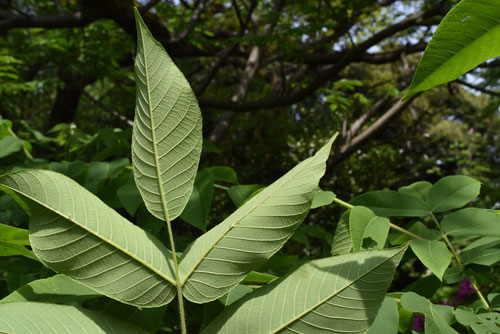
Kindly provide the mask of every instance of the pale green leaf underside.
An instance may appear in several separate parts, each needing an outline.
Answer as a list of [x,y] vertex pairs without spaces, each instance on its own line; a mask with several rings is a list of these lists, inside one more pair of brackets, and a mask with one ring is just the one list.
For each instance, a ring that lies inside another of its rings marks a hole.
[[156,239],[115,212],[94,195],[71,179],[61,174],[50,171],[36,170],[25,170],[5,175],[0,178],[1,185],[27,198],[31,209],[30,234],[31,245],[35,253],[45,265],[57,272],[63,273],[103,294],[128,304],[145,307],[157,307],[167,303],[175,296],[175,291],[171,260],[167,249]]
[[406,99],[419,92],[453,80],[464,74],[486,60],[500,56],[500,2],[496,0],[462,0],[449,12],[438,27],[432,39],[429,43],[415,74],[409,90],[405,96]]
[[143,330],[138,328],[130,324],[107,315],[71,306],[52,304],[29,302],[0,303],[0,332],[11,334],[44,334],[48,333],[55,334],[59,333],[64,334],[70,333],[75,334],[82,333],[86,334],[93,333],[117,334],[129,333],[148,334]]
[[492,312],[490,313],[475,314],[469,311],[457,308],[455,315],[458,322],[462,324],[467,326],[471,326],[475,333],[480,334],[495,334],[500,332],[500,314]]
[[323,176],[326,164],[335,135],[315,155],[300,163],[281,178],[249,200],[224,221],[196,240],[188,250],[184,252],[180,265],[180,275],[184,284],[183,294],[190,301],[200,303],[211,301],[223,295],[242,280],[251,270],[277,252],[290,237],[308,213],[319,179]]
[[332,333],[363,333],[370,327],[386,294],[386,290],[392,280],[394,271],[407,247],[393,249],[361,252],[312,261],[304,265],[288,276],[255,291],[229,307],[208,326],[202,333],[253,333],[301,333],[310,334],[327,332]]
[[451,255],[445,243],[440,241],[434,240],[422,240],[414,239],[410,241],[410,245],[413,251],[424,265],[428,268],[441,280],[445,271],[451,263]]
[[341,217],[337,225],[334,236],[332,244],[332,256],[348,254],[352,251],[352,243],[350,234],[349,229],[349,222],[350,210],[347,210]]
[[173,220],[181,214],[189,199],[193,187],[202,147],[202,117],[196,98],[188,82],[159,43],[153,37],[136,11],[137,32],[138,40],[135,64],[136,82],[136,104],[132,143],[132,157],[135,181],[149,211],[157,218],[165,220],[165,212],[168,212],[169,220]]

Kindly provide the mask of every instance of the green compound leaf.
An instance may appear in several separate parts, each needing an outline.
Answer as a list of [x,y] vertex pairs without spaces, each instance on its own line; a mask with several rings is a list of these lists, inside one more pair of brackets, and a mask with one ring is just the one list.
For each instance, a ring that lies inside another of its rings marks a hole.
[[412,292],[407,292],[401,298],[401,304],[407,311],[422,313],[425,315],[425,334],[457,334],[459,333],[448,324],[453,320],[453,307],[442,305],[436,305],[432,303],[427,299]]
[[432,186],[427,195],[427,203],[429,210],[435,213],[442,212],[461,207],[476,198],[479,195],[481,183],[467,176],[457,175],[448,176],[441,179]]
[[332,191],[325,191],[318,188],[317,192],[315,194],[311,205],[311,209],[319,208],[320,207],[329,205],[332,203],[336,196]]
[[136,104],[132,142],[132,157],[135,181],[149,211],[156,217],[166,221],[166,212],[170,221],[179,216],[185,208],[192,191],[202,147],[202,117],[196,98],[188,82],[176,66],[158,41],[154,39],[136,9],[135,13],[137,26],[137,52],[135,67],[137,89],[136,96]]
[[214,320],[202,333],[302,333],[311,334],[327,332],[339,333],[348,331],[353,333],[366,331],[373,322],[391,281],[396,267],[407,247],[393,249],[361,252],[312,261],[302,266],[291,274],[249,294],[229,307]]
[[462,250],[461,254],[461,258],[464,265],[473,263],[488,266],[494,265],[500,261],[500,238],[488,237],[483,237],[473,242],[468,246]]
[[129,222],[76,182],[63,175],[51,171],[37,170],[25,170],[5,175],[0,178],[0,185],[24,197],[29,204],[31,212],[30,231],[30,239],[33,250],[45,265],[57,272],[66,274],[77,281],[105,295],[128,304],[144,307],[156,307],[166,304],[174,297],[175,291],[171,261],[168,249],[159,241],[138,227]]
[[[373,247],[379,249],[383,248],[388,235],[390,226],[389,221],[387,218],[377,216],[368,208],[361,206],[354,206],[351,210],[349,221],[350,234],[354,251],[359,251],[363,248],[367,249]],[[364,247],[364,242],[368,237],[377,244],[375,246],[367,245],[370,247]]]
[[495,236],[500,237],[500,215],[490,210],[475,208],[467,208],[455,212],[447,216],[442,220],[441,225],[442,229],[448,234],[454,236]]
[[441,280],[445,271],[451,263],[451,255],[445,243],[440,241],[434,240],[426,240],[412,239],[410,243],[411,248],[423,264],[428,268]]
[[365,206],[372,210],[377,216],[388,217],[394,216],[413,217],[421,217],[429,215],[429,211],[424,201],[406,193],[397,192],[388,190],[382,190],[380,191],[373,191],[362,194],[354,198],[350,203],[355,206]]
[[469,311],[461,309],[457,309],[455,315],[458,322],[466,326],[471,326],[475,333],[480,334],[496,334],[500,332],[500,313],[489,313],[475,314]]
[[349,209],[342,215],[340,219],[336,228],[332,244],[332,256],[348,254],[352,251],[352,243],[350,234],[349,229],[349,219],[351,210]]
[[180,265],[180,275],[184,283],[183,292],[185,297],[189,300],[196,303],[202,303],[217,299],[235,286],[252,270],[278,251],[289,238],[308,213],[319,179],[324,175],[326,163],[335,136],[313,156],[307,159],[299,164],[278,180],[250,199],[225,220],[195,241],[183,254]]
[[103,334],[114,333],[146,334],[149,333],[135,326],[107,315],[77,307],[71,306],[53,304],[29,302],[0,303],[0,332],[5,333],[33,334],[38,333],[65,334],[69,333],[76,334],[101,333]]
[[419,92],[453,80],[472,69],[486,60],[500,56],[500,7],[500,2],[496,0],[462,0],[448,13],[438,27],[427,47],[409,89],[404,98],[409,98]]

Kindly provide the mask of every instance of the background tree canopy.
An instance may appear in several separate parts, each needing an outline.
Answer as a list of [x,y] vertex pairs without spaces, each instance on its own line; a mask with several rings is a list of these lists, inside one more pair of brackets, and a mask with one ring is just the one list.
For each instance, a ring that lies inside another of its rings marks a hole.
[[[39,0],[35,1],[1,0],[0,5],[0,145],[0,165],[3,172],[22,167],[43,167],[66,173],[132,219],[140,220],[149,230],[161,233],[155,218],[142,219],[148,212],[137,201],[130,175],[130,139],[135,99],[133,66],[136,33],[133,8],[138,7],[147,25],[186,76],[199,100],[203,116],[205,145],[200,168],[220,165],[232,167],[237,173],[239,183],[252,186],[235,188],[230,199],[226,192],[215,189],[216,205],[209,211],[208,226],[217,223],[235,208],[231,199],[270,183],[301,160],[315,152],[336,131],[340,131],[322,185],[347,200],[364,191],[386,188],[392,189],[420,180],[434,181],[449,174],[465,174],[484,182],[479,204],[491,208],[500,196],[499,102],[499,59],[483,64],[465,77],[402,102],[401,97],[408,88],[420,56],[438,23],[457,1],[447,0],[314,0],[251,0],[235,1],[184,0],[148,1],[116,0]],[[307,230],[307,223],[295,236],[296,246],[306,254],[321,254],[326,237],[322,233],[336,225],[335,209],[328,209],[308,217],[324,229]],[[23,218],[6,209],[0,212],[4,221],[21,226]],[[175,232],[188,243],[199,230],[182,227]],[[302,238],[300,233],[306,233],[312,240]]]

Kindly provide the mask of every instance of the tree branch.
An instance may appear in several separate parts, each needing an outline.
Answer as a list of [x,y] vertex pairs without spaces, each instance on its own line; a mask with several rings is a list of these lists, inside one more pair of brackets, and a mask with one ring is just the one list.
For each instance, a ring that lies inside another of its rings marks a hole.
[[351,64],[353,59],[358,59],[362,57],[368,49],[382,41],[386,38],[415,25],[426,22],[425,20],[443,12],[443,0],[441,2],[426,11],[422,11],[407,18],[401,22],[395,24],[377,33],[354,48],[345,51],[341,57],[334,64],[330,66],[318,75],[305,87],[286,97],[269,97],[261,100],[242,103],[206,98],[200,98],[199,101],[200,106],[206,108],[213,108],[225,110],[232,110],[236,112],[241,112],[289,106],[301,101],[313,93],[327,82],[333,79],[346,67]]
[[488,89],[478,86],[470,84],[462,80],[458,79],[456,82],[462,85],[478,91],[489,95],[494,96],[500,97],[500,92],[488,90]]
[[398,101],[379,118],[365,130],[350,140],[343,143],[332,155],[327,164],[327,169],[330,170],[336,165],[348,157],[353,152],[357,150],[369,140],[378,132],[382,129],[399,114],[407,107],[411,104],[411,102],[420,94],[418,94],[405,101]]

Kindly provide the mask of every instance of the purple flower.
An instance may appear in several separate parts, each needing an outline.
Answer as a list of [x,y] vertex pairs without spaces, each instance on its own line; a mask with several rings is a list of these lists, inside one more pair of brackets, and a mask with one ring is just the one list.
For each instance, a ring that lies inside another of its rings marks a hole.
[[465,299],[468,295],[476,293],[475,292],[475,291],[467,278],[465,278],[460,282],[460,286],[458,291],[455,296],[457,303],[459,303]]
[[416,315],[414,319],[414,323],[413,330],[416,331],[424,331],[425,320],[425,316],[423,315]]

